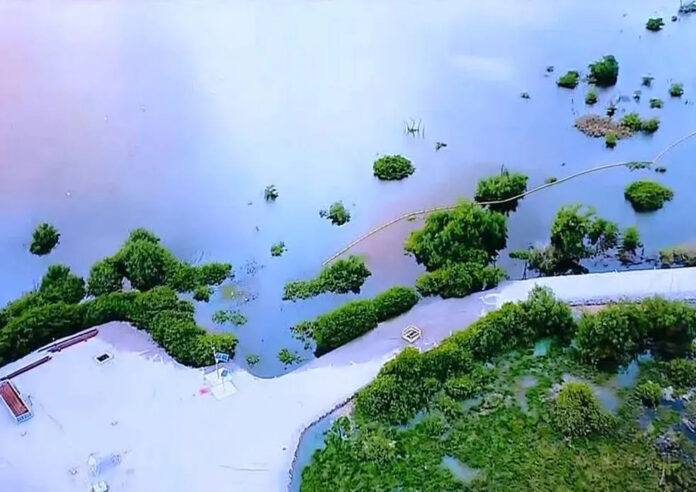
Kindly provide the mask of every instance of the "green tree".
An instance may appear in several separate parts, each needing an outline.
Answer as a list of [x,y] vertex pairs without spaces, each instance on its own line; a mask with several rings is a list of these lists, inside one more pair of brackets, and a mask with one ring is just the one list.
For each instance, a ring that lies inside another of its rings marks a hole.
[[400,315],[408,311],[419,301],[419,297],[415,289],[408,287],[395,286],[379,294],[373,299],[373,303],[378,321],[381,322]]
[[433,296],[438,295],[444,298],[459,297],[464,297],[472,293],[494,287],[507,276],[504,271],[500,268],[473,261],[464,263],[457,263],[440,268],[431,272],[426,272],[420,275],[416,281],[416,287],[419,293],[424,296]]
[[374,305],[371,300],[357,300],[352,301],[329,313],[317,317],[313,335],[317,344],[317,352],[323,353],[338,347],[375,328],[379,322]]
[[56,228],[50,224],[46,223],[42,223],[33,231],[32,241],[30,248],[30,252],[35,255],[41,256],[46,255],[52,251],[55,246],[59,243],[60,238],[60,234]]
[[590,83],[594,84],[601,87],[608,87],[616,84],[618,76],[619,68],[618,63],[613,55],[607,55],[596,62],[589,65],[590,74],[589,79]]
[[134,288],[143,291],[165,284],[168,276],[177,267],[178,262],[168,250],[159,244],[143,239],[137,239],[132,241],[128,241],[117,256],[124,266],[126,276]]
[[331,221],[333,225],[337,225],[340,226],[345,224],[351,220],[351,214],[345,207],[341,201],[339,201],[332,204],[329,209],[328,212],[324,210],[320,211],[320,216],[325,216]]
[[410,160],[400,155],[389,155],[378,158],[374,163],[373,168],[373,172],[375,176],[382,180],[401,180],[411,175],[415,170],[415,169]]
[[680,97],[684,94],[683,84],[679,83],[673,83],[670,87],[669,89],[669,93],[671,97]]
[[564,75],[560,77],[557,81],[557,85],[561,87],[573,89],[577,86],[579,82],[580,76],[578,71],[570,70]]
[[661,30],[664,25],[664,22],[662,18],[649,18],[646,24],[646,29],[655,32]]
[[452,211],[436,212],[428,216],[424,229],[412,232],[405,245],[406,251],[414,255],[417,262],[424,265],[429,272],[447,265],[475,260],[486,263],[495,257],[499,251],[506,246],[507,236],[507,218],[502,214],[484,209],[477,205],[464,200]]
[[110,293],[120,291],[123,285],[123,273],[120,271],[118,263],[112,258],[105,258],[92,265],[87,284],[87,293],[93,296],[99,296]]
[[283,300],[289,300],[304,299],[328,292],[343,294],[350,292],[360,294],[361,288],[371,273],[362,257],[352,255],[347,258],[338,260],[322,269],[317,278],[304,281],[291,281],[286,284],[284,291]]
[[72,274],[69,267],[57,264],[49,266],[47,273],[43,276],[41,284],[39,288],[39,294],[46,303],[54,303],[63,302],[67,304],[75,304],[82,300],[85,295],[85,286],[82,278]]
[[638,248],[642,247],[642,242],[640,238],[640,234],[638,228],[635,226],[628,226],[624,231],[622,237],[622,241],[620,249],[622,253],[626,254],[631,253],[635,253]]

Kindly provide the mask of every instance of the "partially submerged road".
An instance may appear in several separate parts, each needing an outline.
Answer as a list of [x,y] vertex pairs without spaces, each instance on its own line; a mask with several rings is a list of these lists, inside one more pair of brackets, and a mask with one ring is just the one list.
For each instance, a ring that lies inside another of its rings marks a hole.
[[[574,303],[599,302],[661,295],[670,298],[696,298],[696,268],[581,275],[506,282],[494,290],[458,299],[424,301],[399,318],[380,324],[374,331],[281,377],[261,380],[240,369],[233,369],[232,379],[238,392],[220,401],[203,391],[202,371],[185,368],[166,359],[145,334],[120,323],[102,327],[99,336],[55,355],[52,361],[14,379],[18,388],[31,403],[35,418],[18,426],[6,412],[0,412],[0,489],[16,492],[86,491],[93,482],[105,480],[117,491],[183,490],[280,491],[287,489],[293,456],[301,434],[309,425],[337,407],[374,378],[382,365],[407,345],[399,336],[406,324],[417,324],[425,334],[417,345],[426,350],[504,302],[524,299],[536,283],[550,287],[560,299]],[[36,353],[0,369],[0,377],[38,357]],[[92,358],[106,350],[116,357],[101,366]],[[92,454],[100,464],[95,475],[86,462]]]

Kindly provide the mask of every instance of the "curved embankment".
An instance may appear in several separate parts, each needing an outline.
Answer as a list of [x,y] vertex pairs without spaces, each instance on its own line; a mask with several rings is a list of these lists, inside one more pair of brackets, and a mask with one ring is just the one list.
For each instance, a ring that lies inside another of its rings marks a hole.
[[[507,203],[517,200],[550,187],[555,186],[581,176],[613,168],[626,166],[635,161],[622,161],[613,163],[593,167],[574,173],[550,183],[546,183],[526,191],[518,195],[506,199],[486,202],[479,202],[480,205],[495,205]],[[401,215],[369,231],[356,239],[323,262],[322,265],[326,265],[348,251],[361,242],[379,232],[396,223],[413,217],[430,214],[439,211],[445,211],[454,209],[457,205],[451,205],[414,211]],[[647,162],[651,165],[655,165],[667,153],[680,144],[696,135],[696,131],[693,131],[669,145],[669,146],[659,153],[651,160]]]
[[[424,301],[400,317],[379,325],[375,330],[283,376],[271,379],[259,379],[240,369],[233,369],[232,380],[237,392],[221,400],[214,399],[203,383],[202,372],[166,360],[148,335],[123,324],[103,325],[98,336],[59,352],[48,363],[12,379],[33,408],[34,418],[19,426],[0,411],[0,481],[12,490],[50,490],[54,492],[86,491],[96,479],[86,463],[91,454],[104,461],[109,473],[101,477],[125,492],[156,490],[214,490],[223,484],[231,490],[276,491],[287,489],[295,450],[305,429],[354,395],[362,387],[372,381],[382,366],[407,345],[400,337],[404,325],[416,324],[423,329],[423,338],[416,343],[423,351],[433,347],[454,331],[464,329],[487,311],[507,302],[525,298],[535,284],[547,285],[562,299],[572,303],[609,301],[627,297],[636,299],[656,294],[674,298],[696,298],[696,269],[650,270],[547,278],[507,282],[492,291],[477,293],[464,298]],[[0,369],[0,377],[42,355],[37,351]],[[103,365],[95,363],[94,356],[107,351],[115,356]]]
[[[423,331],[425,336],[416,344],[422,350],[429,350],[454,332],[465,328],[488,311],[499,308],[504,303],[524,300],[536,284],[551,288],[557,298],[574,305],[598,304],[623,300],[638,300],[655,295],[659,295],[669,299],[696,300],[696,267],[675,269],[659,269],[561,276],[504,282],[493,290],[476,293],[461,299],[440,299],[418,305],[410,311],[396,319],[380,324],[376,329],[362,337],[311,362],[299,369],[296,374],[325,366],[358,365],[374,360],[389,360],[407,345],[399,336],[402,328],[410,324],[417,324]],[[349,400],[351,395],[347,391],[344,400],[336,400],[333,405],[327,405],[324,413],[306,424],[305,429]],[[353,394],[361,388],[355,387]],[[352,369],[346,366],[346,373]]]

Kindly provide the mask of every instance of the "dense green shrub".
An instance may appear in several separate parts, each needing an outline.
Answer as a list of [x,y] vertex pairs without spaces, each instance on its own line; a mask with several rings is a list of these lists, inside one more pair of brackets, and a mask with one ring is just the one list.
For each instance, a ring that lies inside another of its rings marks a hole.
[[415,169],[410,160],[400,155],[388,155],[380,158],[375,161],[373,167],[373,171],[375,176],[382,180],[400,180],[412,175]]
[[447,394],[448,395],[456,400],[463,400],[474,396],[480,388],[478,382],[468,375],[465,375],[447,380],[444,385],[444,389]]
[[558,301],[554,296],[552,291],[548,288],[539,286],[535,286],[530,292],[526,301],[520,303],[523,314],[524,323],[531,327],[535,334],[535,338],[546,337],[556,337],[567,342],[574,336],[576,328],[576,324],[570,307],[565,303]]
[[193,292],[193,299],[197,301],[208,302],[213,292],[211,287],[206,285],[202,285],[195,288]]
[[613,55],[607,55],[596,62],[589,65],[590,74],[589,79],[590,82],[601,87],[608,87],[616,84],[618,76],[619,68],[618,63]]
[[605,143],[606,147],[610,148],[614,148],[616,145],[618,141],[618,137],[616,133],[614,132],[608,132],[605,136]]
[[414,255],[417,262],[424,265],[429,272],[453,263],[460,263],[483,258],[485,263],[496,256],[498,252],[506,246],[507,236],[507,220],[503,214],[484,209],[470,202],[463,201],[452,211],[435,212],[429,215],[423,229],[412,232],[405,244],[406,251]]
[[598,99],[598,95],[596,91],[597,90],[591,89],[586,93],[585,98],[585,104],[589,105],[593,105],[597,103]]
[[352,255],[345,259],[340,259],[322,269],[318,276],[314,279],[303,281],[290,281],[285,286],[283,297],[284,300],[304,299],[328,292],[343,294],[350,292],[355,293],[360,293],[361,288],[366,280],[371,274],[362,257]]
[[595,314],[584,314],[579,321],[576,339],[576,346],[583,361],[591,364],[610,367],[628,364],[632,359],[645,349],[648,330],[648,323],[642,310],[631,304],[625,303],[619,303],[605,308]]
[[661,30],[664,25],[664,21],[661,17],[659,18],[649,18],[646,24],[646,29],[655,32]]
[[658,297],[644,300],[641,305],[649,327],[648,333],[653,351],[659,357],[667,359],[687,356],[692,350],[692,341],[696,335],[696,308],[686,302],[670,301]]
[[557,85],[561,87],[573,89],[577,86],[579,82],[580,76],[578,71],[570,70],[564,75],[560,77],[557,81]]
[[642,121],[639,115],[634,112],[630,112],[632,113],[628,113],[622,118],[621,123],[624,126],[635,132],[640,131],[642,127]]
[[83,328],[87,328],[100,325],[114,321],[132,321],[132,317],[136,300],[140,294],[134,291],[128,292],[117,292],[105,294],[93,299],[91,299],[82,304],[84,317],[83,322]]
[[405,423],[418,411],[424,407],[428,399],[434,392],[432,387],[420,386],[416,386],[414,381],[404,380],[392,375],[387,374],[377,378],[369,385],[358,393],[355,404],[355,411],[356,415],[399,424]]
[[588,383],[576,382],[569,382],[564,385],[558,394],[554,409],[554,422],[559,431],[563,434],[570,437],[585,437],[595,434],[605,434],[610,430],[614,423],[613,417],[603,410],[600,403]]
[[246,361],[249,366],[253,367],[259,363],[261,359],[259,355],[257,354],[248,354],[246,357]]
[[644,120],[642,120],[641,125],[641,131],[645,133],[651,134],[655,132],[659,129],[660,119],[655,117]]
[[328,211],[324,210],[320,211],[320,216],[326,217],[331,221],[333,225],[341,226],[350,221],[351,215],[349,211],[345,207],[341,201],[337,201],[331,205]]
[[377,295],[373,300],[373,304],[378,321],[381,322],[400,315],[408,311],[419,301],[419,297],[415,289],[408,287],[395,286]]
[[232,276],[232,267],[230,263],[212,262],[195,267],[197,275],[198,285],[208,285],[210,286],[219,285]]
[[643,404],[651,408],[654,408],[658,406],[661,400],[662,392],[660,385],[651,381],[644,381],[636,386],[635,392],[637,397],[640,399]]
[[669,93],[671,97],[680,97],[684,94],[683,84],[679,83],[673,83],[670,87],[669,89]]
[[659,183],[649,180],[639,180],[632,183],[626,187],[624,195],[636,211],[642,212],[658,210],[663,206],[665,201],[671,201],[674,195],[672,190]]
[[505,272],[501,268],[484,265],[478,262],[470,262],[466,263],[458,263],[438,269],[432,272],[426,272],[420,275],[416,281],[416,287],[419,293],[424,296],[433,296],[438,295],[444,298],[457,297],[464,297],[472,293],[494,287],[506,277]]
[[321,353],[337,348],[371,330],[377,326],[378,320],[373,302],[369,300],[356,300],[348,303],[329,313],[317,317],[313,335],[317,344],[317,351]]
[[683,393],[696,386],[696,361],[689,359],[674,359],[664,364],[664,371],[668,384],[674,387],[677,393]]
[[143,239],[129,240],[117,255],[117,259],[124,267],[125,275],[129,280],[134,288],[144,291],[166,283],[167,276],[177,266],[178,262],[170,252],[158,243]]
[[156,235],[150,231],[144,228],[136,228],[129,233],[129,236],[126,242],[127,243],[141,240],[156,244],[160,243],[160,238]]
[[33,231],[32,242],[30,246],[30,251],[32,254],[41,256],[50,253],[59,242],[60,238],[60,234],[56,228],[50,224],[46,223],[42,223]]
[[75,304],[66,304],[61,302],[28,309],[19,316],[11,319],[0,331],[0,365],[20,358],[38,348],[55,340],[72,334],[81,330],[83,323],[82,307]]
[[55,265],[50,265],[47,272],[43,277],[38,292],[46,304],[62,302],[68,304],[75,304],[82,300],[85,295],[85,287],[83,279],[72,274],[69,267],[57,264]]
[[642,247],[642,242],[640,238],[640,233],[636,226],[630,226],[626,227],[623,233],[620,248],[620,252],[625,255],[629,253],[631,254],[635,253],[638,248]]
[[119,269],[118,263],[112,258],[105,258],[92,265],[87,283],[87,294],[94,296],[99,296],[110,293],[120,291],[123,286],[123,274]]
[[[494,202],[507,200],[520,195],[526,191],[527,187],[528,176],[520,173],[510,173],[506,168],[500,174],[483,179],[478,182],[477,191],[475,197],[475,202]],[[514,200],[504,203],[487,205],[491,210],[503,212],[515,211],[519,200]]]
[[649,102],[650,106],[650,108],[654,109],[658,109],[663,107],[663,103],[664,104],[662,100],[658,98],[651,98]]

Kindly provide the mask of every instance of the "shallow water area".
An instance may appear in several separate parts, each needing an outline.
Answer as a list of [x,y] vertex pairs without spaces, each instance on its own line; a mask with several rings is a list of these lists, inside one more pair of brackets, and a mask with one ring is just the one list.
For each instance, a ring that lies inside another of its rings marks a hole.
[[[323,260],[371,228],[408,211],[453,203],[461,196],[472,196],[479,178],[498,172],[501,164],[530,175],[530,187],[601,163],[648,159],[696,127],[692,98],[696,91],[691,67],[682,57],[696,51],[695,16],[684,16],[658,33],[645,32],[645,19],[658,11],[667,18],[676,8],[672,0],[647,3],[532,0],[528,2],[409,2],[356,0],[275,2],[3,2],[0,6],[0,49],[6,69],[0,84],[0,214],[2,268],[0,305],[33,288],[50,263],[65,263],[84,276],[95,261],[116,251],[133,227],[150,227],[182,260],[232,262],[238,275],[232,284],[245,294],[233,300],[218,290],[209,304],[197,303],[198,322],[217,331],[209,317],[215,310],[239,307],[250,322],[233,330],[241,337],[237,360],[243,365],[247,354],[259,354],[262,361],[252,370],[263,377],[288,371],[276,358],[283,346],[312,357],[288,332],[291,325],[337,307],[356,295],[328,295],[295,303],[280,301],[285,281],[315,276]],[[510,217],[508,246],[512,250],[548,241],[550,223],[559,205],[581,201],[622,226],[638,224],[648,255],[664,247],[696,240],[696,217],[683,211],[696,207],[694,158],[696,144],[688,142],[665,156],[666,175],[620,168],[565,183],[526,198]],[[422,268],[401,253],[404,237],[422,221],[397,223],[354,249],[365,256],[373,273],[359,297],[369,297],[395,284],[412,285]],[[577,115],[603,111],[610,101],[639,89],[642,75],[656,77],[639,102],[629,99],[619,104],[619,115],[631,111],[662,118],[658,133],[622,140],[614,150],[607,150],[602,140],[585,137],[572,126]],[[573,91],[557,88],[554,80],[568,69],[582,70],[610,50],[620,61],[618,86],[599,90],[599,102],[592,109],[582,104],[586,83]],[[656,178],[673,188],[676,197],[656,214],[636,214],[623,198],[624,185],[642,177]],[[416,173],[402,182],[380,183],[371,173],[376,156],[401,152],[415,163]],[[32,257],[27,250],[32,230],[41,221],[51,222],[62,232],[60,245],[48,257]],[[354,217],[346,226],[334,227],[317,212],[341,199]],[[503,252],[498,263],[518,279],[524,266]],[[424,132],[415,138],[404,133],[404,120],[421,120]],[[680,99],[667,97],[670,81],[683,81],[686,95]],[[270,245],[283,240],[289,249],[281,258],[270,257]],[[280,195],[274,203],[264,202],[263,189],[275,183]],[[586,266],[593,270],[624,268],[600,260]],[[666,101],[661,111],[647,107],[650,96]],[[448,143],[436,152],[436,141]]]
[[465,484],[469,484],[481,475],[481,470],[472,468],[451,456],[444,456],[441,464],[450,471],[457,479]]

